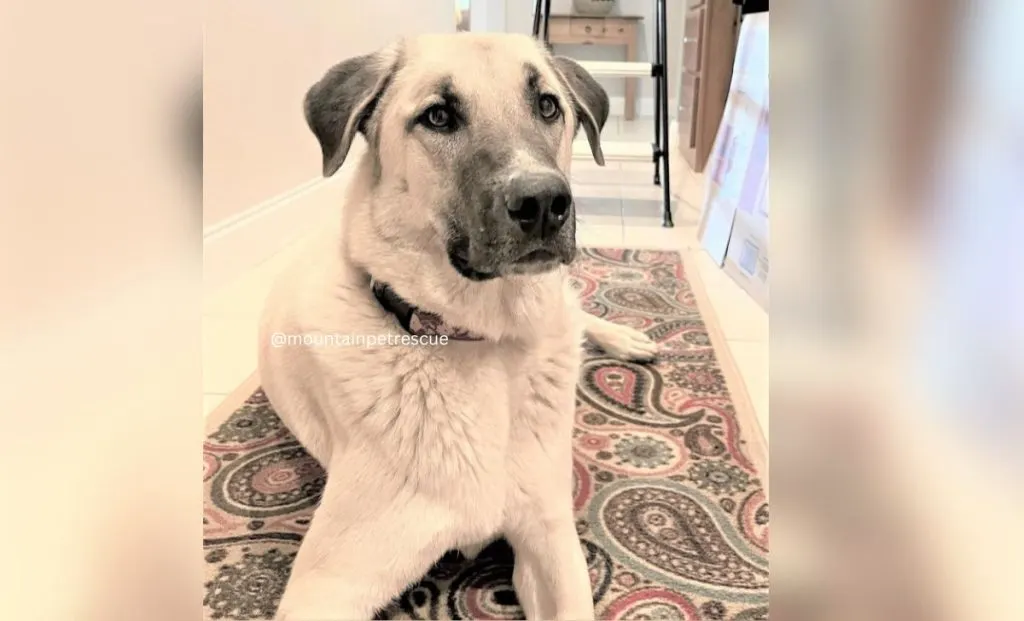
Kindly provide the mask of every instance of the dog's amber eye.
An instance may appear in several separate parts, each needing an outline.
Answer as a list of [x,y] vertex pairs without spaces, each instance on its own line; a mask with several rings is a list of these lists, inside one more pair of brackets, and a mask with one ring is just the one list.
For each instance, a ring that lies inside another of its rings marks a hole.
[[453,122],[453,115],[445,106],[437,105],[428,109],[424,117],[428,125],[436,129],[449,129]]
[[560,110],[556,98],[550,95],[542,95],[538,101],[539,112],[542,118],[549,121],[555,120],[560,115]]

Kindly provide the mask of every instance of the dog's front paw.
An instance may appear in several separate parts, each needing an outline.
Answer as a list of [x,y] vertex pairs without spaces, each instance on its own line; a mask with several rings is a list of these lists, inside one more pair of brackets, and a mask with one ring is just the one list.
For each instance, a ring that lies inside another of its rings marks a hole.
[[643,333],[630,327],[613,324],[608,324],[613,327],[603,337],[600,344],[607,354],[625,361],[646,362],[654,360],[658,352],[658,344]]

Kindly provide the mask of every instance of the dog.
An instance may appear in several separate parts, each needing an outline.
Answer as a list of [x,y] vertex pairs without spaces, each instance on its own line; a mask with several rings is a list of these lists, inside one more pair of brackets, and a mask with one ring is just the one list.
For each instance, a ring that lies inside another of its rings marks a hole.
[[[488,542],[503,535],[514,549],[514,587],[527,619],[594,619],[593,593],[573,514],[571,438],[584,335],[611,355],[630,360],[651,360],[657,346],[642,333],[585,314],[571,285],[567,267],[575,257],[575,208],[568,180],[573,140],[582,127],[595,160],[603,165],[600,134],[609,112],[608,95],[577,62],[554,55],[525,35],[460,33],[411,37],[380,51],[340,62],[309,90],[305,98],[305,120],[321,146],[325,177],[341,168],[358,133],[367,145],[353,173],[341,211],[339,232],[329,233],[284,272],[269,294],[260,328],[259,371],[264,391],[286,426],[328,473],[321,500],[297,556],[277,614],[278,621],[369,618],[418,579],[447,551],[458,548],[471,557]],[[363,347],[272,346],[272,334],[338,333],[445,337],[446,345]]]

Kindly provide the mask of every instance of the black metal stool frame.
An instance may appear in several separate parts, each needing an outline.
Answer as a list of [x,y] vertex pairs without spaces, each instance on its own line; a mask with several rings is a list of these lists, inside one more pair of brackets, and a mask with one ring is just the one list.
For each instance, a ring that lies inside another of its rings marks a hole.
[[[655,61],[652,65],[652,76],[655,80],[655,133],[652,145],[652,158],[654,165],[654,184],[663,187],[662,226],[667,227],[674,227],[671,206],[671,187],[669,167],[670,152],[669,145],[667,38],[667,13],[666,0],[655,0]],[[532,36],[543,41],[550,50],[551,45],[549,39],[548,30],[551,8],[551,0],[536,0]]]

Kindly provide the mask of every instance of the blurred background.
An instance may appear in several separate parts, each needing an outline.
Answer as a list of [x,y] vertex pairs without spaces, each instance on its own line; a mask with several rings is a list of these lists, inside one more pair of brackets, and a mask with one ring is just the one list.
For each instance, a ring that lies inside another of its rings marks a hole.
[[1007,64],[1024,52],[1017,29],[1024,19],[1022,3],[992,0],[973,2],[777,2],[772,37],[773,155],[771,380],[773,483],[772,598],[774,619],[1019,619],[1024,613],[1014,587],[1022,575],[1012,560],[1024,552],[1020,530],[1024,359],[1020,231],[1024,209],[1021,158],[1024,135],[1024,79]]

